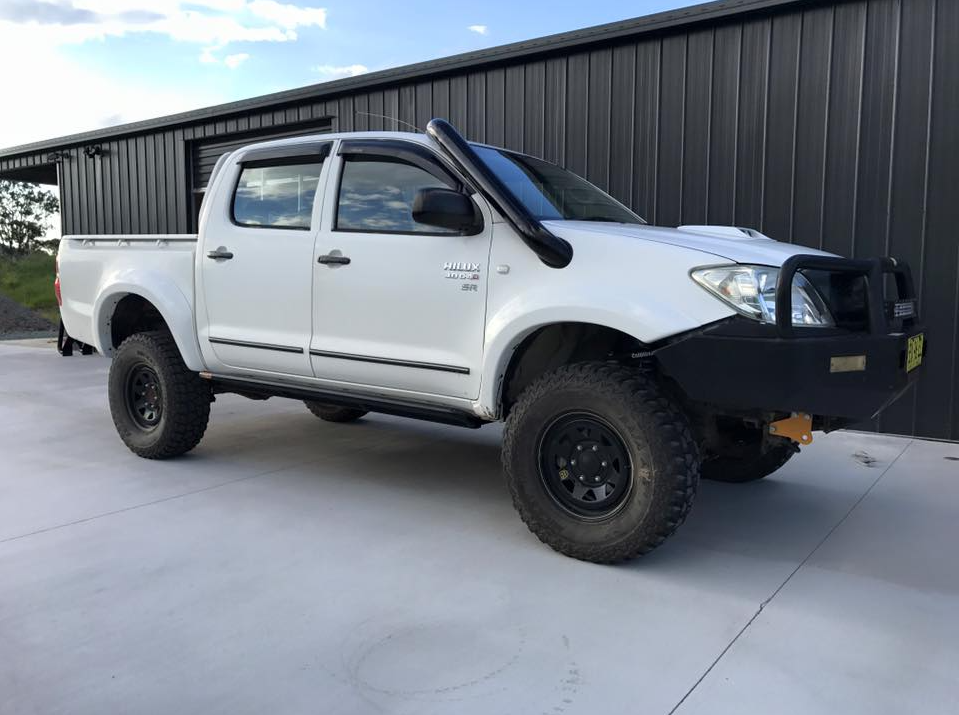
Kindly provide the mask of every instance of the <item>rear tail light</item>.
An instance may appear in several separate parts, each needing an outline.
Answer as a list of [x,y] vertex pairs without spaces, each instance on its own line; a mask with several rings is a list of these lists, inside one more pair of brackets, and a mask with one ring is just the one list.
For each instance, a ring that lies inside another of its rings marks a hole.
[[54,284],[54,289],[57,302],[58,306],[62,307],[62,300],[60,279],[59,266],[59,257],[57,256],[55,260],[56,272]]

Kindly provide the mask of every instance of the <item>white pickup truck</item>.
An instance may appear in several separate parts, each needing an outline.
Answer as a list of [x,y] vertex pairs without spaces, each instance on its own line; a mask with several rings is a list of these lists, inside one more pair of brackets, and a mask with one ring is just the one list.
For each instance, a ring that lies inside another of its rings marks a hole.
[[470,427],[505,420],[503,465],[514,504],[531,530],[554,549],[580,559],[610,563],[651,551],[683,522],[702,476],[735,483],[762,478],[783,465],[818,429],[827,431],[877,414],[915,380],[925,349],[909,268],[891,259],[850,260],[774,241],[751,229],[717,226],[655,227],[577,175],[534,157],[465,141],[448,122],[436,119],[423,135],[379,132],[330,134],[253,144],[220,158],[202,205],[198,235],[66,236],[59,246],[57,285],[66,345],[79,341],[112,358],[108,398],[117,430],[129,449],[146,458],[174,458],[198,445],[216,393],[297,398],[323,420],[348,422],[374,411]]

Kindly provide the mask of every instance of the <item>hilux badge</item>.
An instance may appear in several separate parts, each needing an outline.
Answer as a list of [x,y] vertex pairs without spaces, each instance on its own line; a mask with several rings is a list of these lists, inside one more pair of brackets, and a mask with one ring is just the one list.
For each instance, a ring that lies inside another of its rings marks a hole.
[[479,280],[480,264],[473,262],[445,262],[443,267],[446,279],[463,280]]

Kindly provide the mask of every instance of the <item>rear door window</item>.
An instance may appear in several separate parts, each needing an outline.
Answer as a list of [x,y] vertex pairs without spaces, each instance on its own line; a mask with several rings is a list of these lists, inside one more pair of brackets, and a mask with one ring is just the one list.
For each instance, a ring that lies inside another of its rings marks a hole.
[[302,163],[293,162],[264,166],[254,164],[243,166],[233,199],[233,221],[240,226],[306,230],[310,228],[314,203],[323,162],[313,157]]

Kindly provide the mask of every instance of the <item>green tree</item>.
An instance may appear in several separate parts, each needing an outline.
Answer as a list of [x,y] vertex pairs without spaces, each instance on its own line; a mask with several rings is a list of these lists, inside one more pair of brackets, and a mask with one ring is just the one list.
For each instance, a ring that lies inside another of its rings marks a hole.
[[59,203],[56,197],[38,185],[0,180],[0,253],[11,255],[24,255],[38,249],[43,243],[42,239],[48,229],[50,217],[59,210]]

